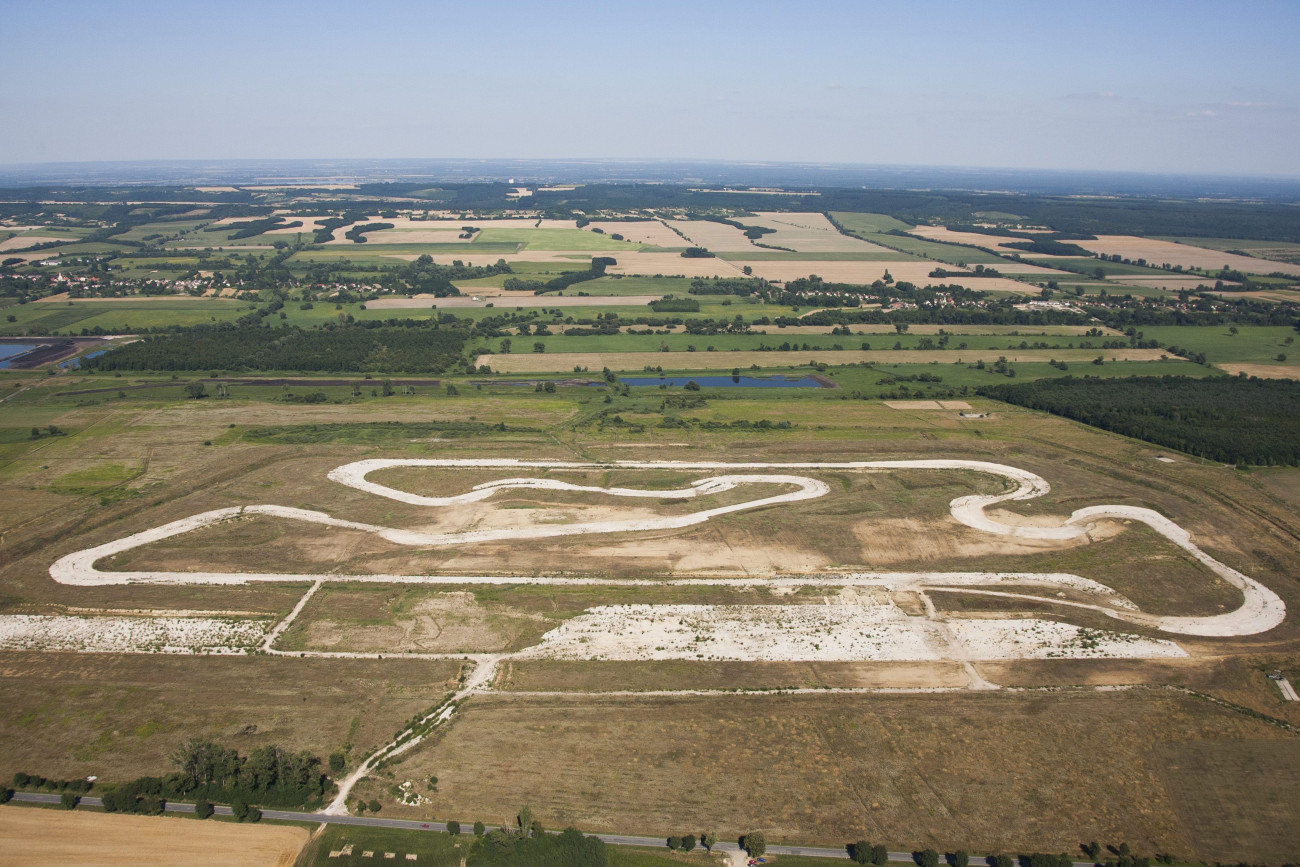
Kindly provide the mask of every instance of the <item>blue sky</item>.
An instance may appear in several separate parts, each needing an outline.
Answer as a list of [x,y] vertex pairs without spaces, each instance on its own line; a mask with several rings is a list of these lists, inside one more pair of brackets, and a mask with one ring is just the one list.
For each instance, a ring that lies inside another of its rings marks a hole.
[[82,160],[389,157],[670,158],[1300,175],[1300,2],[787,2],[346,2],[77,2],[0,0],[0,163]]

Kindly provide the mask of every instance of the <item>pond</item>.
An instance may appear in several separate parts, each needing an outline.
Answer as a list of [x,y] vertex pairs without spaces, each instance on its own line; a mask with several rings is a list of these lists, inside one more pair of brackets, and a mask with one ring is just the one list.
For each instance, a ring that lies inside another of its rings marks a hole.
[[9,367],[9,360],[15,357],[26,353],[36,348],[36,344],[0,343],[0,368],[5,368]]

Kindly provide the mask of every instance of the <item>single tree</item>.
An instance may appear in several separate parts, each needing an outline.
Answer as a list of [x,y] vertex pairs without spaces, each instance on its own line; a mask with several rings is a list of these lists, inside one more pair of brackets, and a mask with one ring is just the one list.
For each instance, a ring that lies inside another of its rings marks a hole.
[[336,751],[330,754],[328,761],[331,772],[337,775],[343,773],[346,767],[346,758],[344,753]]
[[80,796],[72,792],[66,791],[61,795],[60,802],[63,809],[68,810],[74,810],[80,801]]
[[717,835],[715,831],[711,830],[706,830],[701,838],[701,843],[710,853],[717,841]]
[[212,816],[214,812],[214,808],[211,802],[205,799],[199,798],[195,804],[195,814],[198,819],[206,819]]
[[480,821],[476,821],[473,825],[473,834],[477,837],[482,837],[486,831],[484,823]]
[[865,840],[860,840],[847,846],[848,854],[853,862],[859,864],[867,864],[871,862],[872,850],[871,844]]
[[948,859],[948,863],[953,867],[968,867],[969,863],[969,856],[967,852],[959,849],[952,853]]
[[520,809],[517,817],[519,833],[525,836],[528,836],[532,823],[532,813],[530,808],[526,805]]
[[939,856],[936,850],[927,848],[913,854],[913,859],[919,867],[938,867],[939,861]]
[[871,863],[877,867],[880,867],[888,862],[889,858],[889,854],[886,846],[882,844],[876,844],[872,849]]
[[673,851],[679,850],[682,846],[682,838],[678,836],[671,836],[667,838],[666,844],[669,849]]
[[375,813],[380,812],[382,808],[381,803],[376,799],[371,799],[367,805],[370,812]]
[[756,858],[762,856],[766,850],[766,843],[764,834],[760,831],[754,831],[746,833],[741,841],[741,847],[752,857]]
[[460,834],[461,830],[459,822],[455,820],[451,820],[446,823],[446,828],[449,835],[453,836],[457,836]]
[[682,837],[681,844],[681,850],[687,852],[693,851],[697,844],[696,838],[693,834],[689,834]]

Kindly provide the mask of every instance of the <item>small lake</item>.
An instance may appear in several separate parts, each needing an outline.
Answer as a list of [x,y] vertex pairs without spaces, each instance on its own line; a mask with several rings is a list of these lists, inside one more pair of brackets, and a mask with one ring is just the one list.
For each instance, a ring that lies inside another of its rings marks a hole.
[[7,368],[9,365],[9,359],[16,357],[36,348],[36,344],[22,344],[0,343],[0,368]]
[[[60,367],[79,369],[81,365],[82,358],[78,357],[60,363]],[[106,350],[99,350],[86,354],[83,358],[89,359],[101,356],[109,352]]]
[[618,382],[633,386],[652,386],[683,387],[688,382],[693,381],[703,388],[729,388],[734,387],[757,388],[820,388],[829,387],[811,376],[791,377],[776,375],[768,377],[702,375],[698,376],[686,376],[676,375],[671,377],[620,377]]

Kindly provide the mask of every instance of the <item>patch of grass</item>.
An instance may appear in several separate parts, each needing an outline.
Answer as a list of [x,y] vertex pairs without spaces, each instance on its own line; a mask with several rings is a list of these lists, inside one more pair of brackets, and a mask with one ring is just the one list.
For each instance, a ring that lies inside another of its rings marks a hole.
[[[416,854],[418,867],[458,867],[473,841],[471,821],[457,838],[443,832],[382,828],[378,827],[329,825],[301,852],[294,867],[369,867],[384,863],[387,853],[395,853],[395,864],[408,864],[407,854]],[[351,846],[351,854],[331,858],[329,853],[342,851]],[[364,857],[364,852],[373,852],[372,857]]]

